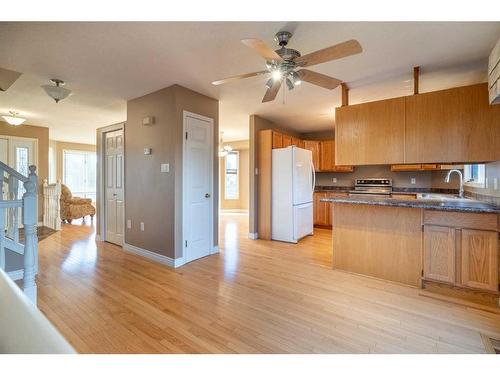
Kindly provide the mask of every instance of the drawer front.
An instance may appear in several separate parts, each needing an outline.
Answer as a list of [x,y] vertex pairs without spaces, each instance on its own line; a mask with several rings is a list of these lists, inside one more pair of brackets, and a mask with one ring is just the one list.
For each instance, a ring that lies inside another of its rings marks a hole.
[[424,210],[424,224],[429,225],[434,225],[459,228],[477,229],[484,230],[498,231],[498,215],[494,213],[473,213],[449,212],[430,210]]

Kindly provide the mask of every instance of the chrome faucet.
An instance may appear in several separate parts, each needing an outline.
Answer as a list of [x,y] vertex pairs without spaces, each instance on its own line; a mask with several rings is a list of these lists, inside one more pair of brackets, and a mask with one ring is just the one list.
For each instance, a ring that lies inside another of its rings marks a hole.
[[453,170],[449,170],[445,178],[445,182],[448,183],[450,182],[450,177],[453,172],[455,172],[459,175],[460,179],[459,197],[462,198],[463,198],[464,194],[463,183],[463,175],[461,171],[457,169],[451,169]]

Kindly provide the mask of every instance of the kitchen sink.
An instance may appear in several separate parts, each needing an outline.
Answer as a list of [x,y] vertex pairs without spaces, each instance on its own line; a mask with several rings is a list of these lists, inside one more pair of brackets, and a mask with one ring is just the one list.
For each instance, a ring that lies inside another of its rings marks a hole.
[[471,201],[471,199],[466,198],[462,198],[457,195],[450,194],[428,193],[421,193],[417,194],[417,199],[433,200],[444,201]]

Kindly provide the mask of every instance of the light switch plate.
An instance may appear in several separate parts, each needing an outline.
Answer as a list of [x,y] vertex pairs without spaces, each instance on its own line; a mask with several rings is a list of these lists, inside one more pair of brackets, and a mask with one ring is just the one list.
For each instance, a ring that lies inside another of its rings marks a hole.
[[498,178],[494,177],[496,178],[493,178],[493,186],[494,190],[498,190]]
[[140,230],[143,231],[145,230],[144,222],[141,222],[140,225]]
[[337,178],[333,177],[332,180],[333,183],[337,183]]
[[148,155],[152,154],[152,148],[144,148],[144,155]]
[[131,225],[131,221],[129,218],[127,221],[127,228],[130,229],[131,229],[132,223]]
[[164,173],[168,173],[170,168],[169,167],[169,163],[163,163],[165,164],[161,164],[161,172]]
[[416,184],[416,178],[412,177],[411,180],[411,184]]

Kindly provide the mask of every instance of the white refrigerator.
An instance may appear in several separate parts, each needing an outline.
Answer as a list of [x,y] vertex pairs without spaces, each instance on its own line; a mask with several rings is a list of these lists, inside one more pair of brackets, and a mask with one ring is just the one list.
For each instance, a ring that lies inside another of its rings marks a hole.
[[313,195],[315,180],[315,172],[312,160],[312,152],[295,146],[291,146],[286,148],[272,149],[272,239],[282,241],[296,243],[302,238],[313,233]]

